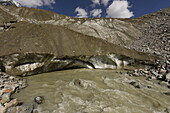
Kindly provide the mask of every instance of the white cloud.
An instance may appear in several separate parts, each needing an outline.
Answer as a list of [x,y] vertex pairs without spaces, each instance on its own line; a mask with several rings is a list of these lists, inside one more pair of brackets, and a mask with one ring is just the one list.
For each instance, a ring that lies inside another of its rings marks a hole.
[[94,17],[101,17],[102,10],[100,9],[92,9],[94,10],[90,11],[90,14]]
[[55,4],[55,0],[14,0],[24,6],[29,7],[34,7],[34,8],[42,6],[47,6],[51,7],[52,4]]
[[96,5],[100,5],[100,0],[92,0],[93,4]]
[[109,1],[110,0],[101,0],[101,3],[105,5],[103,6],[107,6]]
[[78,6],[75,10],[76,13],[77,11],[77,17],[82,18],[87,18],[88,16],[88,12],[87,14],[86,10],[79,7]]
[[120,18],[129,18],[133,16],[134,16],[133,12],[132,12],[128,9],[130,8],[129,4],[127,0],[114,0],[112,4],[108,7],[106,13],[107,11],[107,17]]

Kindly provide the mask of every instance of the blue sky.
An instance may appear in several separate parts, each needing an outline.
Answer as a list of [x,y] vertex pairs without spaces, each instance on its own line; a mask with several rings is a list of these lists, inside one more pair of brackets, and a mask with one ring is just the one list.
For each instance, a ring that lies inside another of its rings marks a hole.
[[146,14],[152,13],[161,9],[165,8],[170,7],[170,0],[14,0],[18,2],[27,7],[31,7],[43,9],[50,10],[57,13],[69,16],[78,17],[83,18],[83,17],[87,18],[104,17],[123,18],[135,18],[143,15]]

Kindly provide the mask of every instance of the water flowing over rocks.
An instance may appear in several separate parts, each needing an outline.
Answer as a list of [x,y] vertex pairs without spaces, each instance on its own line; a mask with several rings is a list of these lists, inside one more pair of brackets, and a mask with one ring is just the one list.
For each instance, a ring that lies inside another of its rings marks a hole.
[[34,109],[34,105],[32,104],[28,105],[24,105],[12,107],[9,108],[6,113],[33,113]]
[[159,85],[157,79],[155,82],[147,81],[145,77],[137,77],[125,75],[126,71],[120,70],[101,70],[81,69],[72,70],[62,71],[47,73],[40,74],[33,76],[28,77],[28,83],[31,85],[25,89],[20,93],[14,96],[23,100],[27,103],[29,103],[38,95],[45,96],[45,102],[37,106],[37,110],[41,113],[52,112],[56,113],[61,112],[68,113],[66,112],[81,113],[85,112],[90,113],[98,113],[102,112],[107,113],[113,113],[117,112],[119,113],[123,113],[127,111],[130,113],[135,111],[140,113],[144,112],[148,113],[157,112],[166,113],[170,111],[169,104],[170,99],[168,94],[169,88]]

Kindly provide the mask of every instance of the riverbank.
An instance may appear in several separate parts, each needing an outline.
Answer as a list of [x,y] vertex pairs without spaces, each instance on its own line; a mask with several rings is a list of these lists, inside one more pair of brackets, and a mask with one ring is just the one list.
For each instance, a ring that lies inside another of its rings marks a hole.
[[[19,78],[16,76],[10,76],[10,75],[3,72],[1,72],[0,75],[0,80],[1,91],[0,89],[1,95],[1,99],[0,104],[1,102],[0,111],[3,111],[3,113],[15,113],[19,112],[24,113],[31,113],[36,109],[33,103],[33,98],[29,99],[32,100],[31,103],[24,104],[24,103],[17,99],[11,97],[12,94],[17,93],[28,86],[27,83],[26,79],[20,78]],[[133,71],[127,71],[127,73],[122,72],[117,70],[122,76],[123,78],[123,75],[125,80],[126,76],[132,76],[140,78],[140,77],[144,77],[146,82],[149,81],[152,83],[152,81],[158,80],[157,85],[160,87],[166,87],[168,90],[170,87],[169,67],[169,62],[165,62],[158,60],[157,60],[155,64],[152,66],[147,66],[144,68],[136,69]],[[131,82],[123,81],[126,83],[130,84],[136,88],[142,88],[147,85],[143,83],[142,82],[143,86],[138,80],[133,79]],[[81,80],[77,79],[76,81],[75,79],[75,85],[81,85]],[[161,92],[165,95],[169,95],[170,92],[166,91],[167,92]],[[88,72],[92,73],[92,70]],[[107,70],[103,70],[104,72],[106,71],[107,73]],[[148,86],[148,88],[150,87],[152,86]],[[40,96],[42,95],[38,95],[36,96]],[[101,72],[103,71],[101,70],[100,70]],[[1,70],[3,70],[2,68]],[[63,70],[62,72],[64,72]],[[60,71],[59,73],[61,73]],[[74,73],[74,70],[73,71]],[[134,81],[136,82],[133,82]]]
[[[19,112],[24,113],[32,113],[35,109],[36,111],[35,104],[33,101],[33,97],[29,99],[32,100],[29,104],[25,104],[19,100],[11,97],[12,94],[17,93],[22,89],[27,87],[27,81],[21,77],[17,76],[11,76],[12,74],[16,75],[25,76],[41,73],[57,70],[76,69],[75,67],[80,68],[89,68],[93,70],[95,70],[95,68],[102,69],[111,68],[109,69],[116,70],[123,69],[127,71],[129,65],[131,68],[128,69],[133,69],[133,71],[129,71],[126,73],[118,73],[120,74],[126,78],[126,76],[130,76],[145,77],[145,81],[152,81],[156,80],[160,81],[156,84],[160,87],[166,87],[168,90],[170,87],[170,77],[169,73],[170,69],[170,63],[168,60],[164,60],[166,61],[160,59],[155,60],[155,62],[151,62],[133,59],[125,56],[117,55],[113,54],[111,55],[91,56],[93,57],[87,56],[76,57],[68,58],[58,58],[58,60],[55,56],[47,54],[37,54],[28,53],[24,54],[14,54],[7,56],[1,57],[1,61],[3,61],[4,62],[0,64],[0,71],[4,71],[4,72],[0,72],[0,84],[1,88],[0,90],[1,94],[0,109],[3,113],[15,113]],[[145,87],[145,84],[141,85],[140,81],[133,79],[136,81],[134,82],[128,82],[128,84],[130,84],[136,88],[140,88]],[[80,85],[81,85],[81,80],[77,79],[76,81],[75,79],[75,84]],[[168,95],[170,94],[167,90],[164,94],[164,95]],[[11,75],[5,73],[5,70],[9,73],[11,73]],[[35,95],[38,96],[42,96],[40,95]],[[104,70],[102,71],[106,71],[108,70]],[[155,58],[157,57],[152,57]],[[149,85],[148,88],[150,87]]]
[[23,105],[25,104],[18,99],[12,98],[11,97],[12,94],[20,92],[21,89],[22,91],[22,89],[27,87],[27,83],[26,79],[21,78],[14,76],[12,76],[3,72],[0,72],[0,112],[3,113],[19,113],[17,112],[24,113],[32,113],[33,109],[33,106],[31,105]]

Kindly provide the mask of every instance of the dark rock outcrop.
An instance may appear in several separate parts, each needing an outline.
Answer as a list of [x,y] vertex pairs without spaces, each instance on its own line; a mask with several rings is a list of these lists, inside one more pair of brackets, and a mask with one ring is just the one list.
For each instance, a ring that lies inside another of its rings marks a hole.
[[1,62],[3,63],[4,67],[4,71],[9,74],[14,75],[18,75],[23,76],[32,75],[40,73],[53,71],[69,69],[86,68],[94,69],[96,68],[100,68],[104,69],[108,68],[113,69],[118,69],[123,68],[125,69],[129,67],[138,67],[144,65],[144,64],[151,65],[152,63],[151,61],[137,60],[133,58],[128,57],[121,55],[110,54],[106,55],[86,56],[68,56],[58,57],[51,54],[30,53],[16,53],[9,55],[0,57],[2,59]]

